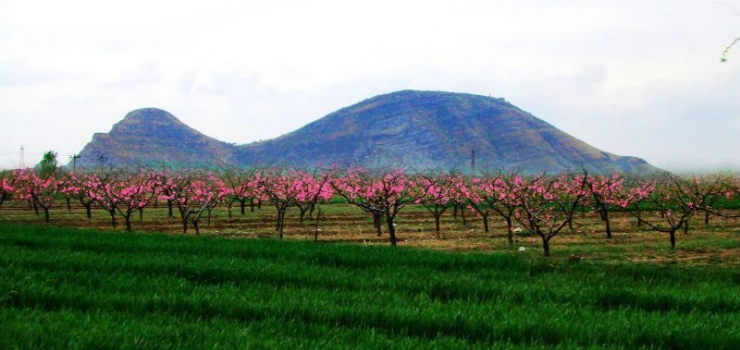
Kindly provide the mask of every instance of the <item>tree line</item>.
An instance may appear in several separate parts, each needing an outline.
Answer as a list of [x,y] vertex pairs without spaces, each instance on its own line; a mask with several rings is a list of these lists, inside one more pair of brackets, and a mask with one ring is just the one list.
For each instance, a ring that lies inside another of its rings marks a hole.
[[[180,216],[183,234],[190,228],[200,235],[200,224],[218,206],[227,208],[230,218],[236,209],[244,214],[247,207],[271,205],[275,208],[275,234],[283,238],[286,213],[291,208],[298,208],[300,221],[330,201],[340,201],[359,208],[373,217],[374,228],[379,236],[385,227],[391,246],[397,243],[395,219],[406,206],[415,205],[424,207],[434,219],[436,234],[440,235],[442,215],[448,210],[473,213],[482,221],[485,232],[489,232],[489,218],[499,218],[506,223],[508,241],[512,244],[516,229],[523,229],[540,238],[544,255],[550,256],[550,241],[566,229],[572,229],[576,212],[588,209],[599,214],[607,240],[612,237],[611,215],[616,212],[630,213],[640,225],[668,235],[671,248],[675,249],[676,233],[681,230],[688,231],[689,220],[702,213],[707,224],[711,215],[729,216],[728,211],[740,198],[740,178],[725,173],[690,177],[668,176],[643,178],[614,173],[608,175],[590,174],[587,170],[529,176],[515,172],[502,172],[470,177],[457,172],[413,173],[400,169],[373,171],[360,168],[320,170],[266,168],[205,170],[190,170],[114,169],[94,171],[70,171],[45,167],[41,169],[10,170],[0,173],[0,207],[8,200],[24,201],[49,223],[52,207],[80,203],[89,219],[93,209],[107,211],[114,228],[122,218],[127,231],[131,231],[133,218],[155,203],[166,202],[170,217]],[[660,215],[643,215],[647,211]]]

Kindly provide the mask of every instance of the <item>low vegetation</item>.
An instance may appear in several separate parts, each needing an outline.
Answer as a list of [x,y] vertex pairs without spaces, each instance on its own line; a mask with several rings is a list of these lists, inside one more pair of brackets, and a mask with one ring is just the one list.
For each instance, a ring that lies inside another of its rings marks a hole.
[[623,179],[620,175],[592,176],[586,173],[528,177],[508,173],[472,179],[456,174],[415,176],[398,170],[380,175],[354,170],[344,173],[263,170],[247,172],[106,172],[69,174],[17,171],[0,174],[0,348],[401,348],[490,348],[740,349],[740,301],[736,293],[740,280],[740,225],[739,219],[740,182],[736,176],[720,175],[693,178]]
[[[640,263],[616,259],[572,259],[578,250],[593,251],[589,245],[572,246],[569,255],[546,258],[511,248],[485,253],[465,253],[358,244],[319,244],[285,239],[227,239],[223,237],[109,232],[42,225],[0,223],[0,348],[80,349],[85,348],[446,348],[517,349],[547,348],[652,349],[740,349],[740,301],[737,297],[740,272],[719,262],[697,265],[665,261],[658,263]],[[633,250],[635,245],[614,244],[616,251]],[[737,239],[714,242],[731,249]],[[707,249],[707,241],[689,240],[690,244]]]
[[[645,228],[667,235],[671,251],[676,249],[678,232],[688,233],[692,224],[703,215],[703,226],[708,226],[711,218],[735,221],[740,203],[740,178],[732,175],[720,174],[689,178],[664,175],[656,178],[628,178],[616,172],[608,176],[589,174],[586,170],[549,175],[528,176],[516,173],[503,173],[472,177],[458,173],[410,174],[401,169],[377,172],[360,169],[307,171],[263,168],[258,169],[186,170],[116,169],[78,172],[17,170],[0,173],[0,208],[5,203],[16,210],[30,209],[47,223],[51,223],[53,212],[65,207],[71,213],[73,204],[84,207],[87,220],[92,220],[92,209],[102,209],[115,230],[121,217],[128,232],[135,230],[133,221],[144,221],[144,212],[164,206],[168,209],[167,219],[178,217],[183,234],[191,230],[200,235],[203,221],[210,228],[214,210],[225,209],[228,213],[227,225],[233,221],[237,210],[243,217],[249,204],[250,211],[264,203],[274,208],[272,219],[275,234],[283,239],[289,211],[299,209],[299,225],[328,204],[348,204],[372,216],[374,229],[379,237],[385,231],[392,246],[399,244],[396,227],[407,211],[422,207],[434,218],[436,237],[443,237],[441,220],[451,208],[456,219],[458,214],[467,228],[466,212],[480,218],[485,235],[492,234],[489,220],[502,219],[506,224],[508,243],[514,244],[514,230],[537,237],[545,257],[551,255],[551,246],[568,232],[577,232],[577,226],[590,225],[595,213],[602,222],[607,240],[613,237],[613,216],[625,214],[636,220],[636,228],[628,228],[630,233]],[[318,241],[320,214],[315,219],[314,236]]]

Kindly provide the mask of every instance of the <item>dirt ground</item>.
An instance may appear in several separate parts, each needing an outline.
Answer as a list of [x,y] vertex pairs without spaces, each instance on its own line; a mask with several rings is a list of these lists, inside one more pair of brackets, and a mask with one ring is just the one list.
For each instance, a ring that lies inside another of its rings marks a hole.
[[[628,213],[613,213],[611,220],[613,238],[607,240],[602,220],[592,213],[579,213],[575,218],[573,227],[565,229],[551,240],[552,256],[577,261],[586,259],[603,260],[622,260],[671,264],[740,266],[740,220],[713,216],[705,226],[703,215],[693,218],[688,233],[678,232],[676,251],[670,251],[668,234],[655,231],[645,225],[637,226],[637,220]],[[451,208],[442,217],[440,233],[436,233],[433,215],[420,206],[408,206],[401,211],[395,221],[399,245],[429,249],[466,252],[471,251],[486,252],[510,250],[533,255],[542,255],[541,238],[518,228],[513,244],[509,244],[504,220],[492,213],[489,219],[490,231],[484,233],[482,219],[468,211],[455,214]],[[347,243],[369,245],[388,244],[387,228],[383,225],[383,234],[378,236],[373,225],[372,216],[348,205],[321,205],[321,215],[306,216],[301,224],[298,209],[293,208],[287,214],[284,232],[285,239],[316,241],[322,243]],[[275,238],[276,209],[268,204],[252,211],[248,207],[244,216],[235,208],[231,214],[224,208],[218,208],[199,222],[201,235],[235,238]],[[93,210],[93,218],[86,219],[84,208],[60,206],[50,210],[51,224],[56,226],[90,228],[125,233],[124,219],[117,214],[117,227],[113,228],[109,214],[101,209]],[[136,232],[161,232],[171,234],[183,234],[182,222],[177,211],[170,217],[166,208],[145,208],[142,218],[136,212],[132,218],[132,229]],[[0,209],[0,221],[44,224],[43,214],[37,215],[24,203],[5,203]],[[189,225],[187,234],[194,235],[196,231]],[[646,216],[655,222],[661,218]]]

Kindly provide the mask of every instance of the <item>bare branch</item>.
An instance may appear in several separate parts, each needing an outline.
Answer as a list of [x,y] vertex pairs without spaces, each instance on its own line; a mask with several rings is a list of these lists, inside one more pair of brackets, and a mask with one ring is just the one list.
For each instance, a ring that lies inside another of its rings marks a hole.
[[728,60],[728,56],[730,49],[734,46],[739,42],[740,42],[740,35],[733,40],[731,44],[726,47],[723,52],[721,58],[720,62],[725,62]]

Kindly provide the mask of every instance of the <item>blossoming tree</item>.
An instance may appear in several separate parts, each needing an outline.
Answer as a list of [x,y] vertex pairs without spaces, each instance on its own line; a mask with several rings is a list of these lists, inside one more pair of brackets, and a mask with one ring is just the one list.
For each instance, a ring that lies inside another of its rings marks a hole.
[[435,225],[435,230],[437,238],[441,238],[441,217],[446,211],[456,203],[455,196],[458,192],[456,187],[462,184],[461,176],[454,174],[440,173],[435,175],[427,174],[420,174],[414,177],[409,188],[410,196],[416,199],[413,203],[422,205],[434,217]]
[[687,228],[688,222],[694,213],[707,207],[711,197],[717,193],[721,187],[719,182],[712,184],[702,184],[701,179],[697,177],[691,180],[673,176],[656,181],[648,180],[637,181],[639,185],[634,190],[636,196],[651,209],[659,214],[659,218],[640,218],[644,223],[655,231],[668,233],[670,241],[671,250],[675,250],[676,240],[676,232],[682,228]]
[[330,183],[338,195],[346,199],[350,204],[360,207],[365,211],[373,214],[378,232],[380,232],[379,222],[385,217],[391,246],[397,246],[396,230],[394,221],[399,211],[414,200],[409,192],[411,182],[402,169],[396,169],[379,174],[373,174],[361,168],[350,168],[345,175],[337,175],[333,176]]
[[550,178],[544,175],[537,176],[526,180],[517,174],[512,180],[511,195],[517,205],[515,216],[516,221],[531,232],[540,236],[545,256],[550,256],[550,240],[557,235],[572,222],[574,212],[586,194],[585,187],[585,175],[572,175],[567,172],[558,177]]
[[14,188],[17,197],[28,201],[32,204],[34,208],[41,208],[44,213],[44,219],[46,223],[50,223],[50,210],[55,201],[55,197],[59,188],[59,182],[53,172],[47,175],[49,176],[42,177],[36,171],[28,170],[18,170],[15,176],[16,180]]
[[3,203],[11,198],[14,192],[14,185],[16,178],[13,171],[0,171],[0,208]]
[[625,209],[629,206],[632,196],[628,192],[623,190],[624,184],[624,179],[622,175],[614,171],[611,175],[589,175],[586,177],[587,201],[597,212],[605,226],[606,238],[611,240],[612,236],[610,213],[616,209]]
[[160,197],[171,202],[177,207],[182,221],[183,233],[187,233],[188,223],[192,224],[196,234],[200,234],[199,223],[205,213],[209,213],[218,203],[222,201],[223,197],[229,194],[230,188],[223,183],[223,181],[213,174],[206,172],[189,172],[182,171],[159,177],[163,180],[159,185],[161,188]]

